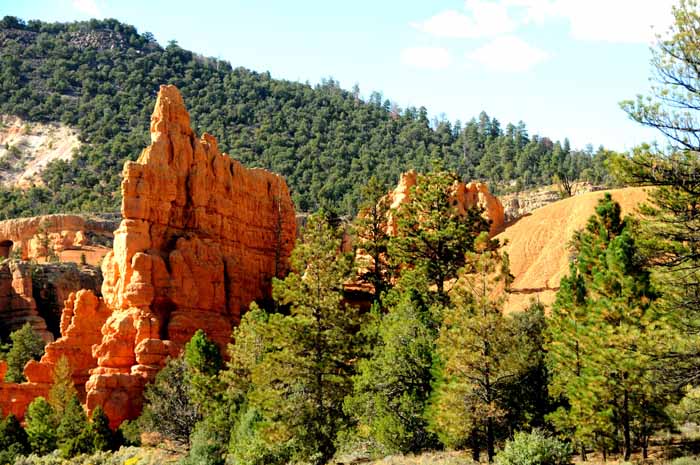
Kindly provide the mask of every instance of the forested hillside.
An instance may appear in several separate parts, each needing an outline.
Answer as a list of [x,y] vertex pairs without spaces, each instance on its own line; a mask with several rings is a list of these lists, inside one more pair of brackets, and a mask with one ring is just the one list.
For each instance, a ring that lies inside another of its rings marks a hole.
[[400,108],[375,91],[366,101],[361,99],[359,89],[345,91],[331,78],[316,86],[274,79],[267,73],[259,73],[185,50],[172,41],[163,49],[149,33],[139,33],[134,27],[112,20],[60,24],[6,17],[0,23],[0,113],[17,115],[32,121],[60,121],[78,129],[84,144],[71,162],[54,161],[43,174],[44,185],[25,191],[0,189],[0,218],[60,211],[94,211],[117,209],[121,166],[126,159],[135,159],[147,141],[149,116],[159,84],[170,83],[179,87],[188,104],[197,133],[208,131],[217,138],[222,149],[249,166],[261,166],[283,174],[290,185],[298,210],[313,211],[322,206],[340,213],[355,212],[361,187],[373,174],[386,186],[395,182],[400,172],[412,168],[427,170],[435,158],[464,178],[488,180],[498,192],[551,183],[554,176],[605,183],[607,150],[571,151],[568,141],[554,143],[548,138],[529,134],[524,123],[503,125],[484,113],[466,123],[429,120],[426,108]]

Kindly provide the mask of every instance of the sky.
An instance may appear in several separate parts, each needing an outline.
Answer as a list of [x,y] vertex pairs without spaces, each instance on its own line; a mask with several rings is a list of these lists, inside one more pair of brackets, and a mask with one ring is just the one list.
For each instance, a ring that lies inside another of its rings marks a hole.
[[567,136],[574,148],[583,148],[588,144],[621,151],[661,138],[655,131],[638,126],[620,109],[619,102],[649,92],[652,69],[650,48],[657,34],[665,32],[672,23],[671,7],[676,0],[356,0],[349,2],[326,0],[168,0],[0,0],[0,16],[11,15],[27,20],[70,21],[110,17],[135,26],[141,32],[151,32],[162,46],[174,39],[183,48],[260,72],[269,71],[273,77],[315,84],[330,76],[347,90],[357,83],[365,99],[375,90],[402,108],[425,106],[432,117],[466,121],[485,111],[504,125],[524,120],[531,135],[538,134],[562,141]]

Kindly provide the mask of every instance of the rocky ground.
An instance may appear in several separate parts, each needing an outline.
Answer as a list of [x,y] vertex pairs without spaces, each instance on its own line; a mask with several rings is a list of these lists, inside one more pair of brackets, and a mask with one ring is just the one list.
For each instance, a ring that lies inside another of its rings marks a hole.
[[20,187],[24,188],[42,184],[40,175],[49,162],[56,160],[69,161],[73,156],[74,151],[80,147],[80,142],[76,131],[59,123],[44,124],[40,123],[29,123],[16,116],[0,115],[0,184],[6,187]]

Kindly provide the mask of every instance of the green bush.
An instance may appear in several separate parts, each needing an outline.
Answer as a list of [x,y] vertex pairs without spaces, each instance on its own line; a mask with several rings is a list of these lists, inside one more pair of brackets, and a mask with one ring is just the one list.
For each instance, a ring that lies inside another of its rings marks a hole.
[[117,431],[117,441],[126,446],[141,446],[141,432],[139,428],[138,421],[134,420],[127,420],[122,423],[119,427]]
[[540,430],[533,430],[531,433],[521,432],[516,433],[514,439],[507,441],[504,449],[497,454],[496,459],[496,465],[567,465],[571,463],[572,450],[571,445],[549,436]]
[[679,457],[670,462],[670,465],[700,465],[700,460],[696,457]]

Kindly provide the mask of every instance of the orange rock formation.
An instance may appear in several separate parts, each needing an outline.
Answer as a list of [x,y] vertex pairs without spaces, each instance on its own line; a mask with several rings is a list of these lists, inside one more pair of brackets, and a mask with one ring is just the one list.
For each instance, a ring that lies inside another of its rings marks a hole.
[[[499,199],[490,193],[488,187],[485,183],[475,182],[471,182],[467,184],[460,182],[454,186],[454,196],[457,201],[457,209],[462,215],[470,208],[478,205],[484,209],[484,217],[488,218],[491,222],[490,234],[493,236],[503,229],[504,221],[504,209]],[[401,175],[399,182],[395,190],[388,194],[389,198],[390,208],[395,209],[399,208],[401,204],[410,201],[410,191],[417,183],[417,174],[415,170],[411,170]],[[396,235],[396,223],[393,217],[388,220],[389,234]]]
[[[170,355],[175,355],[197,329],[202,328],[223,349],[229,341],[232,328],[252,301],[269,297],[272,278],[286,273],[295,235],[295,216],[287,185],[281,177],[261,169],[247,169],[218,150],[216,140],[206,132],[199,140],[194,133],[182,98],[175,86],[161,86],[151,121],[151,143],[135,162],[126,162],[122,187],[122,221],[114,236],[114,247],[103,262],[102,300],[84,292],[68,302],[64,313],[66,333],[47,348],[45,360],[27,367],[34,380],[46,381],[47,368],[40,377],[38,365],[50,366],[61,355],[66,355],[75,369],[75,384],[85,383],[87,410],[103,405],[113,427],[140,413],[144,385],[151,380]],[[10,385],[0,386],[0,405],[7,408],[2,394]]]
[[49,332],[45,321],[38,312],[36,301],[33,296],[31,269],[27,262],[8,261],[0,265],[0,321],[6,333],[16,330],[26,323],[30,323],[35,331],[47,342],[53,341],[53,335]]
[[111,242],[113,235],[113,221],[98,218],[90,219],[80,215],[62,214],[49,215],[0,221],[0,257],[7,258],[11,253],[24,260],[36,259],[40,261],[48,255],[47,246],[62,259],[78,262],[81,254],[85,256],[89,264],[98,264],[109,249],[101,244]]
[[522,217],[495,238],[508,243],[503,249],[509,253],[511,272],[515,278],[512,287],[512,292],[505,306],[505,312],[524,310],[532,299],[537,300],[548,306],[553,303],[561,278],[567,275],[569,270],[570,249],[568,245],[574,232],[585,227],[588,218],[594,214],[597,203],[605,192],[610,192],[614,200],[620,203],[623,215],[633,213],[638,205],[646,200],[646,190],[641,188],[627,188],[608,191],[598,191],[576,196],[550,204],[535,210],[530,215]]

